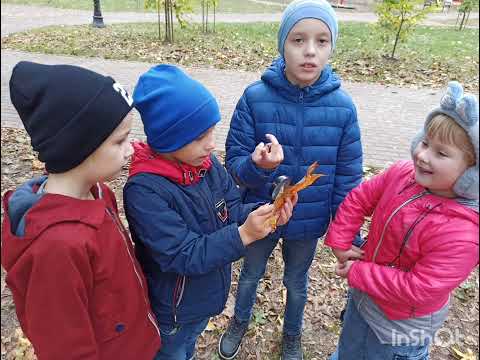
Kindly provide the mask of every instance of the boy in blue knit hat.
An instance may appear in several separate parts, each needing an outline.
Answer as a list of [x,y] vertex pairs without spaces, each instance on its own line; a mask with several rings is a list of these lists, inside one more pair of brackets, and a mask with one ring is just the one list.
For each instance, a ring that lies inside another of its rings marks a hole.
[[[284,11],[278,34],[278,49],[280,55],[266,71],[258,81],[248,87],[239,101],[233,116],[226,143],[226,166],[242,190],[242,199],[247,202],[268,200],[273,180],[279,175],[287,175],[293,183],[299,181],[313,162],[318,161],[320,165],[319,171],[328,176],[323,176],[310,187],[300,193],[298,204],[288,225],[279,227],[274,234],[248,248],[238,286],[235,307],[235,314],[220,341],[219,352],[222,359],[231,359],[237,354],[242,339],[247,329],[255,301],[258,282],[264,274],[268,258],[282,237],[282,251],[285,267],[283,282],[287,289],[287,298],[283,326],[282,359],[302,359],[301,335],[304,309],[307,298],[308,272],[315,255],[318,239],[323,236],[339,205],[350,190],[360,183],[362,176],[362,149],[356,109],[351,97],[341,89],[341,82],[328,63],[336,45],[338,34],[338,24],[336,14],[326,0],[298,0],[292,2]],[[361,256],[361,249],[352,248],[351,257],[356,258]]]
[[[134,145],[134,154],[127,183],[124,189],[124,201],[126,213],[138,257],[147,279],[151,303],[159,324],[162,340],[162,347],[155,359],[187,360],[194,357],[196,339],[206,327],[210,317],[221,313],[224,308],[230,288],[231,263],[244,256],[248,245],[272,232],[268,220],[273,214],[273,205],[242,204],[239,192],[233,180],[212,153],[215,147],[214,136],[214,126],[221,118],[216,100],[205,87],[174,66],[160,65],[151,69],[140,77],[133,94],[134,103],[141,116],[148,144],[138,143]],[[283,225],[291,215],[296,197],[281,209],[280,221]]]

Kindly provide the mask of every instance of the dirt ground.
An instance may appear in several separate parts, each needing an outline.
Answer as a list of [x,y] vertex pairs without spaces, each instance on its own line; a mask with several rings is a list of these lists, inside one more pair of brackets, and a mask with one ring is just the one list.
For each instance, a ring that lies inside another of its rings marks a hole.
[[[345,305],[346,283],[334,275],[334,257],[326,247],[319,245],[316,256],[310,272],[310,283],[304,323],[303,343],[306,360],[325,360],[334,350],[341,327],[338,315]],[[270,258],[265,278],[260,283],[252,322],[237,360],[279,360],[282,323],[286,292],[282,283],[283,265],[280,246],[278,246]],[[452,352],[454,347],[465,353],[470,349],[474,357],[463,357],[464,360],[478,359],[479,349],[479,276],[478,266],[468,279],[454,292],[450,314],[439,334],[436,344],[432,347],[431,360],[454,359]],[[31,177],[42,173],[42,168],[31,151],[30,142],[24,130],[6,128],[2,128],[1,137],[1,182],[2,196],[7,190],[12,189]],[[31,346],[20,330],[11,293],[5,285],[5,273],[2,267],[1,278],[1,360],[36,359]],[[218,340],[233,313],[234,296],[241,267],[241,261],[234,264],[232,289],[224,312],[213,319],[199,341],[197,348],[197,360],[218,359],[216,352]],[[122,209],[122,187],[125,181],[127,169],[125,168],[121,177],[110,184],[116,193],[120,209]],[[69,354],[65,354],[65,359],[69,358]]]

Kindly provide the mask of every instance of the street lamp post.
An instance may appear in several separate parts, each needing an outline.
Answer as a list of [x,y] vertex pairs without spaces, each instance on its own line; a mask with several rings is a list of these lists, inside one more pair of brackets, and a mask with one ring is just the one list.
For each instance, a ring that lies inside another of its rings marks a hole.
[[94,27],[101,28],[105,27],[105,24],[104,24],[100,6],[100,0],[95,0],[93,1],[94,7],[94,11],[92,24]]

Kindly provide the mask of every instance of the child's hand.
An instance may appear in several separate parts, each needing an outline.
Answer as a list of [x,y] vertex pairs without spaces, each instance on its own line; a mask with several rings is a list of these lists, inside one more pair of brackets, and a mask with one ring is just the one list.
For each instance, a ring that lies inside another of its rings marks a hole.
[[364,254],[363,250],[356,246],[352,245],[351,249],[347,250],[333,249],[332,250],[337,259],[339,263],[344,263],[348,261],[349,260],[359,260],[363,259]]
[[274,214],[274,206],[271,204],[267,204],[258,208],[249,214],[244,224],[239,227],[240,236],[244,245],[246,246],[255,241],[263,238],[267,236],[272,230],[272,228],[267,220]]
[[277,221],[277,225],[283,225],[287,223],[290,219],[292,215],[293,211],[293,209],[297,203],[298,199],[298,194],[296,193],[291,197],[287,198],[284,204],[280,210],[279,213],[279,217]]
[[252,154],[252,159],[255,164],[259,167],[265,169],[275,169],[283,161],[284,157],[282,146],[279,143],[275,136],[271,134],[264,135],[270,140],[270,143],[264,144],[263,142],[259,143]]
[[343,278],[347,278],[351,267],[354,262],[354,261],[349,260],[344,263],[340,263],[340,262],[336,264],[335,273],[339,276]]

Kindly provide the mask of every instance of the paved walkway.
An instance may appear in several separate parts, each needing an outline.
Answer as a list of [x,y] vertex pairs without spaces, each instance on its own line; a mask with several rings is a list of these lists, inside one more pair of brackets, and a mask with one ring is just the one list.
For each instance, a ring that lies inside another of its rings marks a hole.
[[[344,87],[352,96],[357,105],[362,133],[366,165],[383,166],[392,161],[408,157],[410,140],[422,123],[427,111],[438,104],[440,92],[436,90],[381,86],[381,85],[345,82]],[[57,56],[2,50],[1,55],[1,112],[2,126],[15,127],[22,126],[19,118],[10,102],[8,83],[13,66],[20,60],[35,61],[50,64],[66,63],[80,65],[104,74],[111,75],[125,86],[128,90],[132,91],[138,76],[154,64],[137,62],[115,61],[94,58]],[[217,129],[217,150],[223,150],[230,119],[236,104],[246,86],[259,78],[260,73],[199,68],[184,68],[187,72],[207,86],[215,95],[220,103],[222,120]],[[2,34],[16,31],[21,28],[45,25],[53,20],[64,23],[85,23],[91,20],[91,15],[84,12],[67,11],[48,8],[42,8],[45,13],[34,12],[34,17],[30,10],[14,11],[16,7],[2,5]],[[143,128],[136,112],[133,136],[144,139]],[[133,20],[123,13],[118,15],[118,19]]]
[[[404,158],[408,156],[409,141],[416,132],[428,110],[438,103],[440,94],[436,91],[425,89],[418,90],[398,87],[386,87],[378,85],[345,82],[344,87],[352,96],[357,105],[362,133],[366,164],[382,166],[391,161]],[[2,51],[1,78],[1,104],[2,126],[20,127],[21,123],[9,99],[9,93],[8,82],[13,66],[20,60],[36,61],[49,64],[63,63],[80,65],[105,74],[111,74],[131,92],[139,75],[148,69],[152,64],[136,62],[113,61],[96,58],[89,58],[56,56],[10,51]],[[246,86],[258,78],[260,74],[248,72],[210,69],[186,68],[187,72],[207,86],[216,96],[221,106],[222,120],[217,129],[217,149],[223,150],[230,119],[236,104]],[[135,124],[133,134],[136,138],[144,138],[143,129],[135,111]]]

